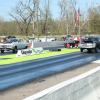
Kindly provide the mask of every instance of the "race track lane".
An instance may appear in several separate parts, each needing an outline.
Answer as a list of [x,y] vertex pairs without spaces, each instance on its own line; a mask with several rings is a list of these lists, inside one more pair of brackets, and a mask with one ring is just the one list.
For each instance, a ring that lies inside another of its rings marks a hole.
[[7,65],[0,66],[0,91],[2,91],[9,88],[23,84],[34,80],[38,78],[42,77],[56,73],[58,73],[62,71],[68,70],[68,69],[76,67],[80,65],[88,63],[92,61],[100,59],[100,53],[86,53],[74,52],[76,53],[71,53],[67,54],[59,55],[51,57],[44,58],[40,59],[33,60],[19,63]]

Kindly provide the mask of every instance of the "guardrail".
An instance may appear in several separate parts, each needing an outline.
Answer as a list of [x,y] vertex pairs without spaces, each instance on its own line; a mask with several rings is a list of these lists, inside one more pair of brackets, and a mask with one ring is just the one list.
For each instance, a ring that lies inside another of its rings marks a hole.
[[32,48],[39,47],[54,46],[60,45],[64,45],[64,43],[74,43],[74,40],[70,40],[66,41],[58,41],[46,42],[37,42],[31,41],[32,43],[32,47],[31,45]]
[[41,92],[29,97],[25,99],[22,100],[100,100],[97,98],[100,98],[99,95],[100,97],[100,67],[99,67],[97,68],[96,68],[88,72],[76,77],[64,82],[52,87]]

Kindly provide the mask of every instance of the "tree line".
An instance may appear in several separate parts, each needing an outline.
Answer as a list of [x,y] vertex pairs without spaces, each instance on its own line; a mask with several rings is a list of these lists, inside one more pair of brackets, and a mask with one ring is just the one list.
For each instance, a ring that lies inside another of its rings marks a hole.
[[[10,13],[9,14],[12,18],[12,20],[8,21],[4,21],[4,18],[2,17],[0,17],[0,35],[11,35],[32,36],[34,33],[36,37],[37,35],[37,15],[38,17],[39,34],[40,36],[47,35],[67,35],[69,34],[74,35],[78,35],[79,33],[79,27],[77,24],[77,17],[78,7],[77,9],[79,2],[78,4],[77,0],[62,0],[58,1],[58,4],[57,4],[59,8],[59,14],[58,18],[54,19],[53,20],[52,13],[51,9],[53,0],[19,0],[19,1],[14,8],[12,8]],[[99,5],[95,7],[87,7],[85,11],[80,7],[81,11],[80,9],[81,14],[80,21],[80,32],[81,34],[85,34],[88,32],[93,32],[93,34],[99,34],[100,30],[100,7]],[[37,12],[37,8],[38,10],[38,15]],[[85,12],[86,10],[86,14]]]

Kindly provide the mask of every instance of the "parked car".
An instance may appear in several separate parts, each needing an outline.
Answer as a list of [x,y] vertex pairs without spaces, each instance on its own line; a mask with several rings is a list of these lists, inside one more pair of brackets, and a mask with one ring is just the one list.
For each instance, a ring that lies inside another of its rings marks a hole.
[[17,38],[14,36],[7,36],[6,39]]
[[72,40],[74,38],[70,35],[68,35],[67,34],[66,39],[68,39]]
[[5,42],[4,43],[0,43],[0,49],[1,53],[5,53],[3,52],[6,51],[12,50],[13,52],[17,52],[17,50],[22,49],[27,49],[30,45],[30,43],[26,42],[25,41],[23,38],[12,38],[14,39],[9,39]]
[[89,53],[92,49],[93,50],[96,52],[98,52],[98,51],[100,48],[100,38],[98,37],[88,37],[86,38],[82,41],[79,43],[79,47],[81,52],[83,52],[84,49],[87,49]]
[[35,41],[37,39],[29,37],[29,43],[31,41]]
[[45,36],[45,38],[39,38],[39,41],[37,38],[34,40],[41,42],[46,42],[47,41],[48,42],[55,41],[55,39],[50,37],[51,36]]
[[84,39],[88,37],[85,35],[80,35],[80,38]]
[[62,41],[72,40],[74,38],[70,35],[68,35],[63,37],[59,40]]

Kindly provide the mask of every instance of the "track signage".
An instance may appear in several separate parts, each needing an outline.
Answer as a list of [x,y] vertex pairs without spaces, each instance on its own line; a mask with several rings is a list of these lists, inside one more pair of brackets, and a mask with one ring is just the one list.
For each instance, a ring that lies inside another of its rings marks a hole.
[[38,48],[30,49],[32,48],[28,49],[26,49],[18,50],[16,57],[20,57],[32,55],[40,54],[44,53],[44,51],[42,47]]

